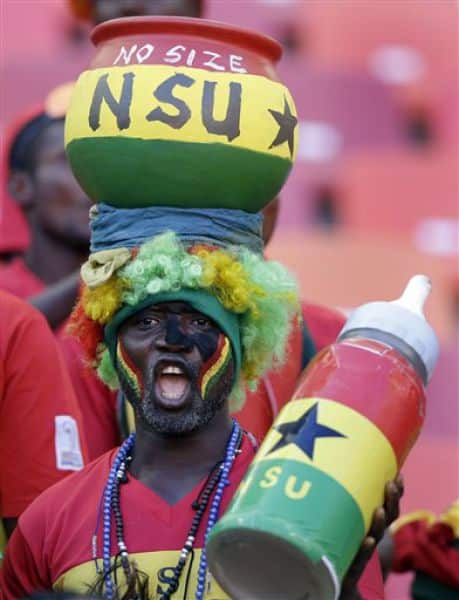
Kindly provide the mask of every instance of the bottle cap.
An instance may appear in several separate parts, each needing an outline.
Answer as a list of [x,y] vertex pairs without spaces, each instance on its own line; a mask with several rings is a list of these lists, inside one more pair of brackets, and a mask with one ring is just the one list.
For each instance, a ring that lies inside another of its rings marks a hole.
[[378,331],[397,338],[410,347],[421,361],[426,373],[426,381],[430,379],[439,355],[439,346],[436,334],[424,316],[423,307],[432,287],[430,279],[424,275],[415,275],[409,281],[401,297],[391,302],[374,302],[362,305],[353,311],[340,334],[340,338],[344,336],[348,337],[351,332],[357,330],[372,330],[373,333],[366,331],[365,336],[376,340]]

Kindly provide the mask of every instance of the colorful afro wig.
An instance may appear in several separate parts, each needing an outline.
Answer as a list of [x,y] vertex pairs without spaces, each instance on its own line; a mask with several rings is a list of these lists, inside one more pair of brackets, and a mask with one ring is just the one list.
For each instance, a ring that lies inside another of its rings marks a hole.
[[101,379],[114,390],[119,387],[113,356],[107,347],[107,325],[126,307],[136,308],[151,297],[152,302],[168,293],[180,294],[181,290],[206,292],[217,299],[224,309],[238,317],[240,345],[240,377],[233,391],[231,409],[238,409],[242,399],[243,383],[253,389],[266,371],[282,364],[293,317],[298,314],[299,308],[297,284],[291,274],[278,262],[269,261],[243,247],[225,249],[196,245],[186,248],[172,231],[156,236],[131,253],[131,259],[113,272],[109,279],[96,286],[84,286],[78,303],[71,317],[71,331],[82,342],[91,366],[96,368]]

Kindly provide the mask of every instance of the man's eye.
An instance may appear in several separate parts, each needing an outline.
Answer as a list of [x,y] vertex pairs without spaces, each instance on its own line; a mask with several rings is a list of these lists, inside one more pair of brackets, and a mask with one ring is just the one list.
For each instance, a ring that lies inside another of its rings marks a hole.
[[148,317],[144,317],[140,319],[139,319],[138,323],[140,326],[145,328],[154,326],[158,324],[159,320],[156,318],[149,316]]
[[192,323],[202,329],[206,329],[209,328],[210,324],[210,321],[204,318],[196,318],[192,320]]

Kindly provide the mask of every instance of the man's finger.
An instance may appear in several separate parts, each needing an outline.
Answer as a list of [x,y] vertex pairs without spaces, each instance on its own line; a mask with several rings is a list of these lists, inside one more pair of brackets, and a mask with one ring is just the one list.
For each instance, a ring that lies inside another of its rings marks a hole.
[[385,487],[384,502],[384,507],[386,514],[386,526],[389,526],[392,522],[398,518],[399,514],[399,507],[400,503],[401,491],[403,492],[403,488],[401,490],[396,481],[387,483]]
[[397,485],[399,492],[399,496],[400,500],[403,496],[404,494],[404,481],[403,476],[399,473],[395,481],[396,486]]
[[375,510],[369,532],[367,533],[368,537],[374,538],[377,544],[381,540],[384,534],[386,527],[386,523],[387,519],[386,512],[384,508],[381,507]]
[[376,541],[372,536],[367,536],[362,543],[358,552],[352,564],[348,570],[342,584],[340,600],[347,600],[353,598],[359,580],[376,546]]

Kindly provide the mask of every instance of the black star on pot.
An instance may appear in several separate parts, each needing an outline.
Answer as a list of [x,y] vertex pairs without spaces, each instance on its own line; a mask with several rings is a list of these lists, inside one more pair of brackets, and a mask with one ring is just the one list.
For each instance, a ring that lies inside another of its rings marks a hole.
[[279,126],[279,130],[276,137],[270,146],[269,149],[280,145],[287,141],[289,148],[291,157],[293,156],[294,144],[294,132],[298,122],[297,118],[292,114],[286,98],[284,96],[284,109],[283,113],[272,109],[268,109],[271,114],[278,124]]
[[296,421],[285,423],[275,428],[283,437],[279,441],[269,452],[269,454],[291,443],[294,444],[312,460],[313,460],[316,438],[337,437],[345,438],[346,436],[336,430],[323,425],[317,422],[318,402],[310,408]]

